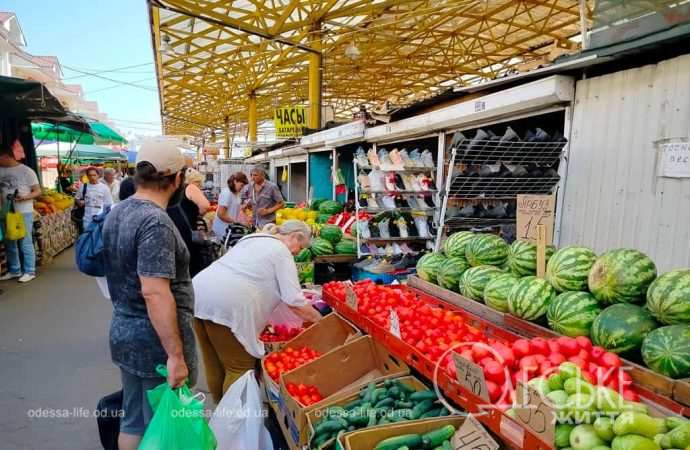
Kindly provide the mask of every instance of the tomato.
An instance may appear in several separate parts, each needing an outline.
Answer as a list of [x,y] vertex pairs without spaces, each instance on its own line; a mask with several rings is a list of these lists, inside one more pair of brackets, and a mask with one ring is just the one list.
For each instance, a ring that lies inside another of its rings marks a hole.
[[575,339],[577,343],[582,349],[587,351],[588,352],[592,349],[592,345],[591,341],[588,337],[584,336],[579,336],[575,338]]
[[587,363],[586,361],[582,359],[578,356],[571,356],[568,360],[569,362],[573,362],[576,365],[581,368],[586,367]]
[[474,359],[476,361],[480,360],[490,355],[489,347],[484,344],[476,343],[471,346]]
[[593,346],[590,352],[591,356],[594,361],[600,361],[601,356],[605,353],[606,353],[606,351],[603,347],[599,346]]
[[555,366],[557,366],[566,361],[566,360],[565,356],[560,353],[556,352],[557,353],[552,353],[548,356],[548,360]]
[[537,353],[546,356],[548,356],[550,352],[547,341],[543,338],[538,337],[530,340],[530,346],[533,353]]
[[486,379],[494,382],[501,385],[505,382],[506,371],[503,366],[494,360],[490,360],[487,364],[485,364],[483,369]]
[[627,371],[619,369],[617,372],[618,377],[620,386],[626,388],[630,387],[632,385],[633,381],[630,375]]
[[583,360],[584,361],[589,362],[590,360],[590,353],[587,351],[583,349],[582,349],[578,352],[577,356]]
[[630,389],[624,389],[622,393],[623,398],[628,401],[634,402],[638,402],[640,398],[638,394],[634,391]]
[[499,385],[494,382],[490,381],[486,382],[487,389],[489,396],[490,402],[494,403],[500,399],[502,393],[500,388]]
[[522,371],[532,374],[537,372],[539,365],[534,355],[530,355],[522,358],[519,363],[519,366]]
[[530,354],[531,353],[530,342],[525,339],[519,339],[514,341],[512,345],[512,349],[517,359],[520,359]]
[[560,346],[557,341],[556,339],[550,339],[548,342],[549,349],[551,354],[556,353],[561,353]]
[[603,366],[606,367],[620,368],[622,364],[620,357],[614,353],[606,352],[600,357],[600,361]]
[[510,368],[514,367],[515,363],[515,356],[512,349],[504,345],[500,344],[496,344],[495,349],[497,353],[498,353],[500,357],[499,362],[505,363],[506,367]]
[[577,355],[580,349],[579,345],[578,345],[576,340],[569,337],[563,336],[556,339],[560,347],[562,354],[568,357],[572,357]]

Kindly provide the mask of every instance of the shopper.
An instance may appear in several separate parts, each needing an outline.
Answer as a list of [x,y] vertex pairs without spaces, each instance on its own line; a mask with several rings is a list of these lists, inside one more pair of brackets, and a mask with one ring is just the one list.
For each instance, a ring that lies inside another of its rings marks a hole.
[[284,206],[284,201],[280,190],[276,184],[266,180],[266,174],[263,168],[255,167],[251,172],[252,182],[243,189],[242,194],[242,199],[244,203],[244,208],[251,208],[253,216],[253,223],[258,229],[263,227],[265,224],[274,222],[276,216],[275,212]]
[[248,183],[247,176],[242,172],[237,172],[229,177],[227,181],[227,188],[222,188],[218,202],[218,207],[212,228],[215,235],[219,238],[223,238],[229,224],[236,223],[244,225],[249,225],[249,220],[243,212],[241,208],[241,201],[240,194],[242,190]]
[[168,372],[167,382],[174,387],[182,385],[188,377],[193,386],[197,367],[194,334],[192,329],[194,296],[189,270],[189,253],[179,233],[165,211],[167,205],[181,195],[184,184],[184,160],[174,141],[156,140],[143,143],[137,156],[136,193],[113,209],[106,219],[103,235],[108,288],[114,308],[110,331],[110,347],[112,359],[120,368],[123,388],[123,416],[120,427],[119,448],[123,450],[136,449],[152,416],[152,412],[145,393],[165,381],[158,376],[155,369],[158,364],[166,364]]
[[[16,212],[22,215],[26,232],[24,237],[17,241],[4,240],[7,256],[9,272],[0,278],[0,280],[8,280],[17,278],[19,282],[24,283],[31,281],[36,277],[36,260],[33,242],[33,199],[41,195],[41,191],[37,175],[32,169],[18,161],[12,147],[0,147],[0,211],[6,211],[12,204]],[[23,271],[20,259],[20,252],[23,263]],[[4,226],[4,215],[0,214]],[[14,145],[19,145],[17,140]]]
[[116,171],[111,168],[105,168],[103,174],[103,182],[109,189],[113,203],[117,203],[119,201],[119,197],[120,181],[116,179]]
[[76,196],[76,202],[78,206],[84,208],[83,226],[82,231],[87,229],[94,217],[102,212],[104,208],[113,204],[113,200],[111,196],[110,190],[107,185],[99,182],[99,174],[98,169],[91,167],[86,170],[86,175],[88,179],[88,183],[83,184],[77,191]]
[[72,170],[66,166],[62,166],[60,169],[60,174],[58,178],[58,185],[61,191],[62,192],[68,195],[74,195],[76,189],[74,185],[74,179],[72,174]]
[[311,244],[311,230],[307,225],[297,220],[289,220],[279,227],[271,223],[265,232],[252,234],[242,239],[225,255],[193,279],[195,295],[195,329],[202,353],[208,386],[214,400],[218,402],[231,384],[248,370],[253,369],[257,359],[265,353],[263,345],[259,340],[259,335],[266,325],[272,312],[282,303],[305,321],[314,322],[320,319],[319,313],[308,304],[301,290],[293,256]]

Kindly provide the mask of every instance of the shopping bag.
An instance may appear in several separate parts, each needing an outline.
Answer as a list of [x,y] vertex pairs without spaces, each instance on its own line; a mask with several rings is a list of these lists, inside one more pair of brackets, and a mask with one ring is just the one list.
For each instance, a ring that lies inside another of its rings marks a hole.
[[23,215],[14,211],[13,207],[6,215],[6,234],[5,238],[12,241],[19,240],[24,238],[26,234],[26,230]]
[[303,326],[303,320],[293,312],[287,304],[281,302],[273,311],[269,317],[268,321],[268,325],[275,326],[281,325],[290,328],[299,328]]
[[273,450],[273,445],[270,434],[264,425],[264,420],[267,415],[261,400],[261,391],[253,370],[249,370],[232,384],[221,400],[208,423],[218,442],[217,450]]
[[[147,398],[154,413],[137,450],[214,450],[216,446],[216,440],[205,418],[203,399],[193,394],[186,384],[178,388],[172,388],[165,382],[147,392]],[[159,366],[155,369],[162,376],[167,377],[167,371],[165,366]]]

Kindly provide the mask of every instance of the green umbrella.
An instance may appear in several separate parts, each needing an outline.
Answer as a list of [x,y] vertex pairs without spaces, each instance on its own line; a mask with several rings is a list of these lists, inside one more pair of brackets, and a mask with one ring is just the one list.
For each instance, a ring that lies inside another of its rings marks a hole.
[[49,123],[37,122],[32,122],[32,131],[34,139],[41,141],[45,140],[49,141],[72,142],[77,142],[81,144],[94,144],[95,141],[94,136],[62,125],[57,125]]
[[127,140],[107,125],[100,122],[91,122],[89,124],[94,133],[96,137],[95,142],[97,144],[125,144]]

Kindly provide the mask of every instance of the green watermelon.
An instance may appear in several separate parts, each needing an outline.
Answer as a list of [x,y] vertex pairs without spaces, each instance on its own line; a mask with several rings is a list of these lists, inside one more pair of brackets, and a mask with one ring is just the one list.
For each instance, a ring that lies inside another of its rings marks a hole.
[[684,324],[664,326],[650,332],[645,338],[642,345],[641,351],[643,359],[646,365],[657,373],[673,378],[685,378],[690,377],[690,325]]
[[486,285],[483,293],[484,303],[488,306],[500,312],[509,312],[507,301],[508,296],[511,290],[519,280],[517,276],[511,273],[502,273],[502,274],[494,276]]
[[341,240],[343,236],[343,231],[337,226],[328,224],[323,226],[319,232],[319,236],[324,239],[328,240],[330,242],[335,245]]
[[316,222],[322,224],[326,224],[331,217],[333,215],[329,214],[319,214],[317,217],[317,218]]
[[508,297],[508,305],[510,313],[526,320],[534,321],[545,315],[548,307],[556,296],[555,290],[546,280],[532,276],[528,276],[519,280],[511,290]]
[[468,231],[461,231],[452,234],[443,242],[443,251],[447,257],[453,257],[458,256],[465,258],[465,251],[467,243],[475,236],[475,233]]
[[335,201],[328,200],[320,203],[318,209],[321,214],[326,214],[333,215],[342,212],[343,208],[341,204]]
[[596,260],[596,254],[589,248],[578,246],[570,246],[557,250],[549,259],[546,269],[546,278],[555,289],[562,292],[567,291],[583,291],[588,289],[588,276],[592,266]]
[[325,239],[319,237],[314,239],[313,240],[310,248],[313,255],[316,256],[332,255],[334,253],[334,249],[333,244],[329,241]]
[[588,283],[589,289],[598,301],[605,304],[622,303],[636,303],[642,301],[649,286],[656,277],[657,273],[654,262],[644,254],[634,249],[617,249],[606,252],[596,260],[588,275]]
[[441,287],[455,291],[459,291],[459,282],[462,275],[470,266],[464,257],[459,257],[450,257],[443,261],[439,267],[437,274],[437,282]]
[[335,245],[335,254],[357,254],[356,248],[356,244],[353,240],[349,239],[343,239]]
[[309,248],[305,248],[301,250],[299,254],[294,257],[295,262],[308,262],[312,261],[312,254]]
[[436,283],[437,281],[437,275],[440,265],[447,259],[442,253],[431,252],[422,256],[418,261],[416,267],[417,274],[424,280],[429,282]]
[[660,322],[666,324],[690,324],[690,269],[684,269],[680,270],[675,270],[664,274],[651,283],[647,292],[647,299],[646,306],[654,317]]
[[326,199],[314,199],[311,204],[310,207],[310,209],[314,211],[318,211],[319,210],[319,206],[324,202],[329,201]]
[[639,350],[645,336],[651,331],[657,328],[658,324],[647,310],[639,306],[630,304],[617,304],[608,307],[602,311],[592,324],[591,337],[593,343],[615,353],[621,353]]
[[503,273],[500,269],[494,266],[486,265],[473,267],[464,272],[461,277],[459,283],[460,292],[465,296],[475,300],[482,301],[484,290],[489,281],[494,277]]
[[[537,267],[537,245],[531,242],[523,240],[516,240],[511,244],[508,256],[509,267],[514,274],[521,276],[535,275]],[[555,250],[554,246],[548,245],[545,251],[545,260],[548,261],[553,254]]]
[[493,234],[484,233],[482,234],[477,234],[466,244],[465,253],[466,258],[472,267],[485,265],[501,266],[507,259],[509,248],[508,244],[500,237]]
[[589,336],[592,324],[601,311],[597,300],[590,294],[586,292],[578,292],[570,291],[558,295],[549,306],[547,310],[547,317],[550,328],[560,334],[571,337],[584,336]]

